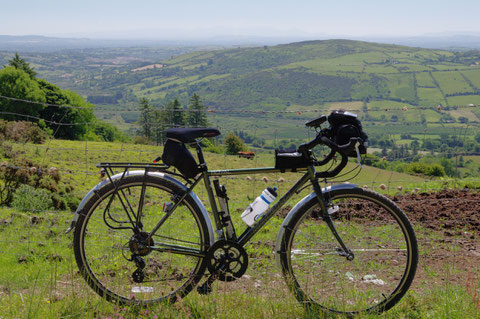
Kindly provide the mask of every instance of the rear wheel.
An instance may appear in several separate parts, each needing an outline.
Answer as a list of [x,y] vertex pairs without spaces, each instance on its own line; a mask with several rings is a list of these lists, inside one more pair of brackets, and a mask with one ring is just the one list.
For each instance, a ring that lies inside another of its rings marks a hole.
[[[92,288],[101,296],[112,302],[135,304],[145,304],[163,301],[174,302],[176,298],[185,296],[199,281],[205,270],[204,258],[210,245],[207,224],[194,200],[189,196],[178,206],[152,238],[148,234],[157,223],[165,214],[164,209],[172,203],[175,196],[184,191],[169,181],[154,176],[127,176],[118,181],[118,193],[111,182],[99,190],[85,206],[77,222],[74,237],[74,248],[76,260],[81,273]],[[132,223],[140,213],[141,224],[137,231],[133,230]]]
[[283,272],[288,285],[299,301],[309,309],[314,311],[353,314],[361,312],[381,312],[387,310],[396,304],[407,291],[414,277],[418,259],[417,243],[411,224],[400,208],[387,198],[377,193],[359,188],[344,190],[334,190],[324,196],[330,197],[333,205],[330,210],[330,214],[337,231],[345,244],[353,253],[354,259],[349,261],[348,255],[342,249],[329,228],[322,218],[317,199],[315,197],[301,207],[286,227],[281,248],[281,263]]

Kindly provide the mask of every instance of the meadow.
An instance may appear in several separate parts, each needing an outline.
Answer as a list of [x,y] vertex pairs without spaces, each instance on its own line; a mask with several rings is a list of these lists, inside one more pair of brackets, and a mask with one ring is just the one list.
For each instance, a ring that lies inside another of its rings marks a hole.
[[[249,271],[240,279],[231,283],[215,281],[211,295],[203,296],[194,291],[175,304],[160,304],[143,309],[134,307],[122,307],[107,302],[94,293],[79,274],[73,255],[71,234],[64,234],[72,217],[72,212],[57,210],[24,212],[3,206],[0,210],[0,266],[3,271],[0,277],[0,317],[5,318],[265,318],[311,318],[310,314],[301,307],[287,289],[279,269],[275,266],[273,246],[282,218],[276,216],[246,247],[250,260]],[[416,279],[410,291],[397,306],[382,316],[366,315],[359,318],[479,318],[480,265],[479,258],[478,231],[469,227],[431,228],[428,223],[418,221],[413,224],[418,237],[421,257]],[[108,161],[150,162],[162,153],[162,147],[122,143],[82,142],[51,140],[42,145],[24,144],[9,144],[21,155],[48,167],[55,167],[61,172],[61,181],[71,186],[73,195],[80,198],[101,179],[96,163]],[[455,181],[438,180],[387,171],[365,166],[357,177],[354,173],[338,180],[346,180],[394,196],[435,191],[455,185]],[[230,199],[230,208],[235,224],[242,230],[240,215],[244,208],[267,186],[277,186],[280,193],[285,192],[300,175],[294,173],[242,176],[220,179],[226,186]],[[274,166],[273,151],[257,154],[254,160],[209,153],[206,158],[210,169]],[[287,209],[311,190],[304,190],[287,203]],[[418,203],[410,200],[406,212],[413,217]],[[206,203],[208,198],[201,187],[196,187],[197,195]],[[352,161],[346,171],[357,165]],[[456,198],[446,198],[452,202]]]

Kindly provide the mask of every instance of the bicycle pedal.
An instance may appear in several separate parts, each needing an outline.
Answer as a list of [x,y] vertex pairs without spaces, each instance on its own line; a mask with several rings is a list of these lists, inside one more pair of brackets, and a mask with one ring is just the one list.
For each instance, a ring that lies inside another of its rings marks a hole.
[[202,295],[206,295],[210,294],[213,290],[210,284],[209,284],[207,280],[205,283],[200,286],[197,287],[197,292]]

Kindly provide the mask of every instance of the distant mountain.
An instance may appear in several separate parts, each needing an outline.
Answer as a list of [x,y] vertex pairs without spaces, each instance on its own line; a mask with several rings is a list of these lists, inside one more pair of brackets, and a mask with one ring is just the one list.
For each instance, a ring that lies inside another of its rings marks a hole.
[[[201,46],[210,45],[231,47],[236,46],[252,46],[275,45],[293,42],[305,41],[309,39],[308,35],[302,34],[297,36],[293,35],[278,36],[244,35],[230,35],[192,38],[180,37],[176,39],[168,38],[128,38],[122,39],[119,35],[115,38],[96,39],[84,37],[51,37],[36,35],[14,36],[0,35],[0,51],[25,52],[51,52],[71,49],[129,47],[178,46]],[[349,37],[355,40],[402,45],[425,48],[457,50],[480,49],[480,34],[462,34],[442,33],[430,35],[410,37],[377,37],[373,36],[357,37]],[[328,39],[333,37],[326,35],[318,35],[315,39]],[[340,38],[348,38],[346,35]]]
[[444,33],[439,34],[410,37],[396,37],[392,38],[382,37],[373,37],[357,38],[360,40],[373,41],[383,43],[396,44],[417,47],[437,49],[457,50],[480,49],[480,34],[466,34]]
[[200,45],[201,43],[196,43],[184,41],[176,40],[122,39],[100,39],[78,38],[65,38],[38,36],[36,35],[18,36],[0,35],[0,51],[23,52],[53,52],[62,50],[100,48],[108,48],[143,47],[170,46],[185,46]]

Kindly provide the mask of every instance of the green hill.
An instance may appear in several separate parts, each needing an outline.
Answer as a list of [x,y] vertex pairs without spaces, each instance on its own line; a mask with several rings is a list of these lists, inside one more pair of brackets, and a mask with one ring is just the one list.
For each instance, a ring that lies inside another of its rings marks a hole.
[[[223,131],[242,130],[275,146],[280,139],[306,139],[310,137],[301,130],[304,122],[316,116],[311,110],[326,113],[333,109],[344,108],[358,113],[370,135],[387,135],[398,140],[403,135],[411,135],[410,139],[425,140],[429,138],[437,139],[443,134],[468,136],[471,141],[477,133],[480,120],[480,108],[467,105],[480,105],[480,51],[456,52],[346,40],[328,40],[293,43],[284,45],[228,49],[208,48],[198,51],[173,50],[149,48],[125,48],[64,52],[47,55],[38,54],[26,57],[40,75],[64,88],[73,90],[88,98],[89,102],[97,105],[96,115],[102,120],[120,127],[124,131],[136,129],[138,98],[146,97],[156,106],[163,106],[177,98],[185,107],[192,93],[197,93],[210,110],[209,121]],[[274,111],[287,113],[256,114],[252,112]],[[467,131],[464,126],[473,123]]]
[[296,106],[320,106],[330,102],[370,101],[388,101],[404,103],[414,106],[451,106],[471,104],[480,104],[480,52],[461,53],[346,40],[328,40],[303,42],[274,46],[194,52],[163,60],[162,67],[107,75],[96,80],[109,90],[130,89],[138,97],[146,97],[160,103],[170,99],[189,95],[196,91],[210,107],[217,109],[265,109],[286,110]]

